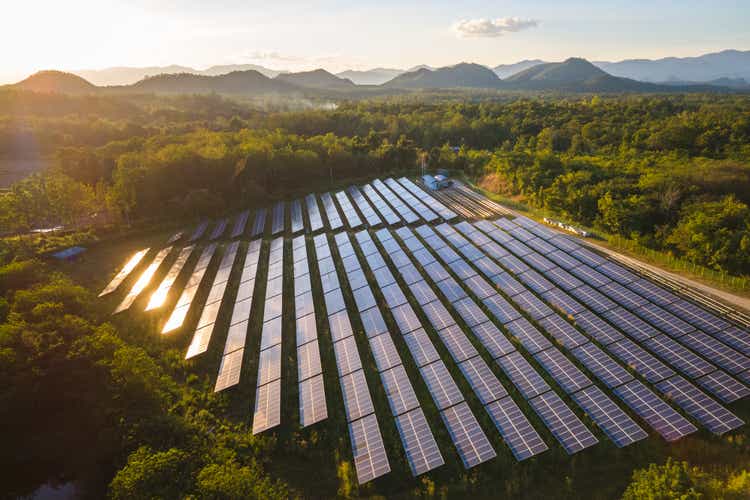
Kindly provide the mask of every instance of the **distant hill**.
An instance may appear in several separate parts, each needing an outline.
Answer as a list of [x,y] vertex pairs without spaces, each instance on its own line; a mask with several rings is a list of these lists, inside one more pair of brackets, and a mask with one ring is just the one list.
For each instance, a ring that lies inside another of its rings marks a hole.
[[654,60],[642,59],[635,59],[616,62],[593,62],[600,68],[615,76],[625,77],[643,81],[656,82],[681,81],[686,82],[707,82],[723,78],[735,79],[740,78],[750,81],[750,51],[727,50],[719,52],[707,54],[695,57],[686,57],[682,58],[672,57]]
[[116,86],[133,84],[147,77],[168,74],[192,74],[208,76],[214,76],[226,74],[237,71],[243,71],[254,70],[266,76],[272,78],[282,72],[269,69],[262,66],[251,64],[243,64],[239,65],[224,65],[212,66],[204,70],[200,70],[190,67],[177,65],[144,67],[114,67],[97,70],[77,70],[71,72],[98,86]]
[[535,58],[534,60],[525,60],[511,64],[499,65],[493,68],[493,71],[497,74],[499,78],[504,79],[526,69],[545,63],[546,62]]
[[22,81],[12,86],[16,88],[42,93],[86,94],[96,92],[98,88],[79,76],[66,72],[48,70],[35,73]]
[[323,69],[317,69],[311,71],[292,73],[288,73],[277,75],[273,80],[285,82],[302,87],[309,88],[332,90],[351,90],[357,86],[351,80],[338,77]]
[[357,85],[380,85],[388,81],[405,72],[405,70],[388,68],[374,68],[374,69],[362,71],[353,70],[349,70],[338,73],[335,75],[341,78],[345,78],[350,80]]
[[495,73],[487,67],[478,64],[468,63],[461,63],[454,66],[445,67],[432,70],[424,68],[402,74],[383,84],[386,88],[415,89],[460,88],[498,88],[501,82]]
[[669,88],[610,75],[586,60],[579,58],[570,58],[563,62],[539,64],[508,77],[502,81],[508,88],[530,90],[536,90],[608,92],[638,91],[647,92],[657,91]]
[[133,85],[120,87],[116,90],[123,91],[168,94],[178,94],[182,93],[195,94],[214,93],[244,95],[278,93],[292,93],[300,90],[300,88],[288,82],[269,78],[254,70],[238,71],[218,76],[210,76],[187,74],[159,75],[142,80]]

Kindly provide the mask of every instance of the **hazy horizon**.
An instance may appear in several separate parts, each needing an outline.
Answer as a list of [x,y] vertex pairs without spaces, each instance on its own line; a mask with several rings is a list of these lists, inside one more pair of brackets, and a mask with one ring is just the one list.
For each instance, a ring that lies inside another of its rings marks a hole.
[[196,0],[171,0],[156,6],[144,0],[72,0],[64,4],[49,1],[18,3],[0,20],[0,40],[6,48],[21,44],[22,50],[8,51],[0,69],[0,82],[14,82],[42,69],[77,71],[109,68],[181,65],[197,68],[230,64],[257,64],[275,70],[303,71],[322,67],[334,73],[349,69],[362,70],[380,67],[405,69],[418,65],[445,66],[464,61],[493,66],[531,59],[558,61],[575,55],[594,61],[694,56],[729,49],[744,50],[750,46],[750,33],[746,28],[750,7],[736,2],[690,2],[675,9],[668,2],[613,1],[601,6],[581,2],[564,5],[548,0],[531,5],[515,0],[494,7],[474,0],[458,8],[447,2],[419,2],[406,5],[390,0],[347,3],[330,0],[314,6],[295,1],[270,4],[255,1],[223,0],[207,5]]

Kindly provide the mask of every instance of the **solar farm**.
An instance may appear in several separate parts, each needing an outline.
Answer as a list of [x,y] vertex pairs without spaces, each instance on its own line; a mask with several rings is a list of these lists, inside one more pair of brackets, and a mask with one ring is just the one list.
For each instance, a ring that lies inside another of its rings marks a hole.
[[[99,297],[113,302],[113,314],[148,314],[159,325],[154,335],[183,342],[185,359],[208,358],[215,391],[240,399],[253,434],[277,432],[285,427],[314,428],[335,414],[345,417],[351,458],[360,485],[376,479],[407,463],[410,475],[418,476],[456,460],[467,470],[507,452],[518,462],[558,450],[570,456],[607,442],[620,449],[648,439],[673,442],[697,432],[720,436],[745,424],[731,406],[750,394],[750,321],[742,311],[731,310],[698,292],[681,290],[660,277],[602,255],[584,241],[517,214],[457,182],[450,188],[434,192],[405,177],[375,181],[336,192],[320,193],[213,221],[205,220],[174,234],[158,248],[142,248],[117,269]],[[393,451],[385,443],[390,426],[397,430],[398,447]],[[298,414],[289,415],[282,401],[294,396]],[[387,405],[379,404],[377,394],[384,394]]]

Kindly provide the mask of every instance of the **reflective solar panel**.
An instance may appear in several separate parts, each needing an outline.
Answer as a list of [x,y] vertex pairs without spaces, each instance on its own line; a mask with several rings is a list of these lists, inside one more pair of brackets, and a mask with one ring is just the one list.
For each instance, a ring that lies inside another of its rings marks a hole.
[[528,400],[551,389],[544,380],[525,359],[521,354],[516,351],[497,360],[497,362],[511,381]]
[[652,304],[647,304],[633,311],[645,320],[666,333],[672,337],[676,338],[691,332],[696,329],[659,306]]
[[680,299],[665,307],[676,315],[682,318],[689,323],[710,334],[715,334],[732,326],[726,321],[698,306],[685,300]]
[[444,266],[436,261],[432,261],[432,262],[426,265],[423,264],[424,271],[429,275],[433,282],[437,283],[444,280],[448,278],[452,278],[446,270],[445,270]]
[[389,333],[386,333],[369,338],[369,340],[371,351],[376,363],[378,371],[381,372],[390,369],[397,365],[401,364],[401,359],[392,340]]
[[632,339],[642,343],[653,337],[659,335],[659,332],[653,327],[625,309],[618,307],[602,315]]
[[313,313],[296,320],[296,338],[297,346],[300,346],[317,338],[317,331],[316,318],[314,313]]
[[[242,361],[244,353],[244,349],[240,348],[226,354],[222,358],[215,385],[214,392],[218,392],[238,384],[240,380]],[[246,323],[244,326],[247,327]]]
[[574,356],[590,371],[606,385],[610,388],[613,388],[628,382],[633,379],[632,375],[607,354],[591,342],[581,346],[571,351]]
[[644,346],[691,378],[697,378],[714,370],[714,366],[698,356],[674,340],[664,335],[660,335],[644,343]]
[[436,362],[420,367],[420,371],[435,404],[440,411],[461,402],[464,398],[452,377],[442,361],[436,361]]
[[492,316],[500,322],[504,324],[517,319],[521,317],[520,312],[516,309],[505,299],[498,294],[495,294],[484,299],[483,303],[487,308]]
[[513,454],[519,462],[547,450],[547,446],[515,402],[509,396],[489,404],[485,407],[495,425]]
[[552,345],[547,338],[528,321],[524,317],[504,325],[508,330],[524,347],[529,353],[533,354],[542,350],[552,347]]
[[431,324],[436,330],[439,330],[455,323],[455,322],[445,307],[438,301],[435,301],[424,306],[423,307],[423,311]]
[[513,297],[512,298],[517,305],[534,319],[539,320],[554,313],[551,308],[544,303],[529,291],[525,291]]
[[689,347],[707,358],[717,365],[732,373],[738,373],[750,369],[750,359],[714,338],[702,332],[697,331],[679,338],[679,342]]
[[535,354],[534,357],[539,363],[560,386],[565,392],[570,394],[590,385],[591,385],[590,379],[585,375],[569,360],[556,348],[552,348]]
[[322,373],[322,370],[319,347],[316,339],[297,348],[298,381],[302,381]]
[[571,269],[568,271],[592,287],[599,288],[611,282],[612,280],[603,274],[584,264],[582,265]]
[[671,378],[656,384],[658,390],[674,401],[690,415],[714,434],[720,435],[744,425],[744,421],[711,398],[703,393],[681,376],[677,375]]
[[666,403],[639,381],[634,380],[613,390],[615,394],[619,397],[636,413],[666,440],[671,442],[697,431],[696,427]]
[[265,227],[265,223],[267,216],[267,212],[265,208],[260,208],[256,213],[254,219],[253,225],[251,229],[251,237],[254,238],[263,234]]
[[345,411],[349,422],[359,419],[374,412],[373,405],[365,376],[363,370],[358,370],[340,378],[339,382],[341,386],[344,403]]
[[515,350],[515,348],[508,338],[491,322],[486,322],[471,328],[472,332],[479,341],[489,352],[493,359],[498,358]]
[[576,325],[601,344],[606,345],[625,338],[623,335],[612,326],[601,318],[590,311],[586,311],[576,314],[574,318]]
[[119,286],[130,274],[146,255],[150,249],[148,247],[137,252],[131,256],[123,267],[107,285],[97,297],[102,297],[115,291]]
[[508,394],[506,390],[488,366],[481,357],[477,356],[457,364],[458,366],[469,383],[482,404],[485,405],[504,397]]
[[580,266],[581,262],[566,252],[562,250],[556,250],[547,254],[546,253],[546,257],[555,263],[562,268],[568,270]]
[[560,316],[553,315],[538,321],[540,326],[550,335],[554,338],[556,342],[569,349],[574,348],[587,342],[589,340]]
[[349,336],[333,344],[337,368],[339,372],[339,376],[342,377],[354,371],[362,369],[362,365],[354,336]]
[[457,301],[467,296],[464,290],[456,281],[453,277],[447,277],[447,278],[436,283],[437,288],[441,291],[448,301],[452,303]]
[[336,342],[352,335],[353,335],[353,331],[347,311],[340,311],[334,314],[328,316],[330,333],[333,341]]
[[[584,285],[571,290],[569,293],[575,297],[590,309],[600,314],[602,314],[617,307],[616,303],[591,286],[587,285]],[[600,286],[596,286],[598,289]]]
[[655,383],[670,377],[676,373],[673,370],[653,356],[629,339],[624,339],[608,346],[607,349],[622,362],[631,368],[646,379],[651,383]]
[[725,403],[731,403],[750,395],[750,389],[744,384],[735,379],[723,371],[717,370],[702,377],[696,380],[697,383],[710,392],[717,396]]
[[504,272],[495,276],[492,280],[495,285],[508,296],[513,296],[526,290],[524,286],[509,274]]
[[501,265],[516,275],[526,271],[531,268],[517,257],[509,254],[498,258]]
[[420,367],[440,359],[439,355],[429,337],[423,329],[419,328],[403,336],[405,342],[411,353],[416,365]]
[[324,380],[322,375],[318,375],[310,378],[299,383],[299,401],[300,423],[303,428],[313,424],[326,419],[328,417],[324,386]]
[[420,406],[416,396],[403,365],[399,365],[380,373],[381,378],[393,417],[398,416]]
[[555,268],[548,270],[545,274],[549,279],[563,289],[568,291],[584,285],[583,281],[580,280],[565,270],[559,267],[555,267]]
[[467,404],[464,402],[440,412],[441,416],[457,449],[465,468],[470,468],[495,457],[496,454],[489,441]]
[[546,280],[543,276],[533,269],[527,271],[518,275],[518,279],[527,285],[527,286],[538,294],[540,294],[553,288],[555,286],[550,281]]
[[366,483],[391,471],[376,417],[373,413],[348,425],[355,467],[359,484]]
[[[453,307],[458,313],[467,325],[470,327],[486,322],[487,318],[476,303],[468,297],[454,303]],[[425,311],[433,325],[437,329],[443,328],[454,322],[446,311],[440,304],[436,302],[428,305],[439,309],[438,319],[433,319],[432,314]]]
[[396,418],[396,425],[403,443],[407,460],[414,476],[420,475],[444,464],[444,460],[442,456],[422,410],[417,408]]
[[432,289],[424,280],[421,280],[408,286],[411,293],[414,297],[419,305],[422,306],[427,304],[438,299],[435,293]]
[[252,431],[254,435],[279,425],[280,423],[280,403],[281,379],[277,380],[257,388],[253,418],[253,429]]
[[598,440],[590,431],[560,398],[556,393],[549,391],[528,401],[568,454],[574,454],[599,442]]
[[284,215],[285,203],[281,201],[275,204],[273,208],[272,219],[272,225],[271,234],[274,235],[280,233],[284,230]]
[[454,324],[437,332],[443,343],[453,358],[456,363],[460,362],[464,360],[478,355],[477,351],[460,328]]
[[404,334],[421,327],[421,324],[418,318],[409,304],[405,304],[391,310],[391,313],[401,333]]
[[648,437],[648,434],[607,396],[597,386],[591,386],[571,395],[577,403],[618,447],[624,447]]
[[602,288],[601,291],[619,304],[631,310],[639,307],[647,303],[648,301],[628,288],[616,282],[612,282]]
[[579,247],[570,253],[579,260],[592,267],[595,267],[602,264],[604,264],[608,261],[605,258],[583,247]]
[[677,296],[665,290],[661,287],[648,280],[642,278],[627,285],[632,290],[660,306],[664,306],[678,300]]
[[324,300],[326,305],[326,309],[329,315],[344,310],[346,307],[343,296],[339,287],[336,289],[324,294]]
[[715,334],[714,336],[726,344],[749,357],[750,355],[750,335],[747,333],[736,327],[733,326]]
[[556,287],[541,294],[542,298],[553,307],[567,316],[571,316],[584,310],[584,306],[565,292]]

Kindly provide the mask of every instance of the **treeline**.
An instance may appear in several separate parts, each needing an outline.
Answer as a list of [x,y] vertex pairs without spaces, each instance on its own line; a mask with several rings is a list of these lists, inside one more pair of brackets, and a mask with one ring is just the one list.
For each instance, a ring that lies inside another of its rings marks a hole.
[[[670,252],[701,265],[733,274],[750,275],[750,97],[742,96],[695,95],[552,98],[519,98],[504,102],[473,102],[447,97],[424,100],[399,99],[339,104],[336,108],[295,111],[259,110],[215,96],[160,98],[154,96],[94,98],[52,97],[21,93],[9,99],[11,113],[0,120],[0,144],[40,144],[55,150],[55,169],[17,184],[0,199],[0,231],[8,233],[49,225],[86,226],[95,214],[106,213],[115,223],[158,216],[209,215],[286,196],[414,168],[416,157],[425,154],[431,166],[454,169],[497,193],[513,197],[569,221],[628,238],[645,247]],[[17,123],[31,124],[24,141],[9,138],[23,128]]]

